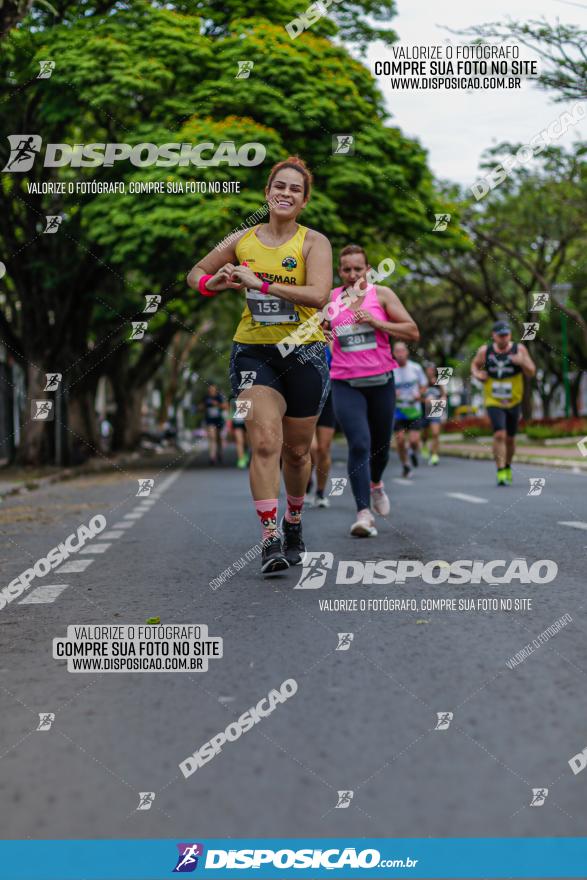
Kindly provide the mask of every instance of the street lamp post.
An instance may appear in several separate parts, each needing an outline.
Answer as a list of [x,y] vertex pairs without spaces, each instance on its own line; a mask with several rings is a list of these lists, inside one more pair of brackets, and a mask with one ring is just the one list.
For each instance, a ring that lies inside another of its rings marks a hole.
[[[565,417],[570,419],[571,409],[571,399],[569,375],[568,340],[568,325],[567,314],[561,309],[562,360],[563,372],[563,378],[565,397]],[[552,293],[555,300],[559,306],[565,306],[568,300],[572,285],[568,283],[560,283],[552,286]]]

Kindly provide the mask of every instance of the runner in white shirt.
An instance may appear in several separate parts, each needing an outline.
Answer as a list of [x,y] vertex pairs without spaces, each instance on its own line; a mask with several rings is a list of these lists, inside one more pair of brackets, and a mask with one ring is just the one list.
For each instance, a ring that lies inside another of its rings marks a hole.
[[[419,466],[418,455],[420,443],[420,430],[422,426],[422,414],[421,403],[425,391],[428,386],[428,381],[422,367],[417,363],[409,359],[409,352],[405,343],[397,342],[393,348],[393,354],[399,366],[394,371],[394,375],[396,391],[396,404],[394,424],[397,450],[403,467],[403,478],[409,478],[412,469],[408,463],[408,445],[411,462],[414,467]],[[406,432],[409,437],[406,445]]]

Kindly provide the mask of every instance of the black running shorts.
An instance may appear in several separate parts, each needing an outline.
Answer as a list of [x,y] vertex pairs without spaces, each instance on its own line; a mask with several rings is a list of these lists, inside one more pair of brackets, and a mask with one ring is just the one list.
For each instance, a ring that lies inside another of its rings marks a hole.
[[488,406],[487,413],[492,425],[493,432],[499,431],[505,429],[508,436],[512,437],[516,435],[521,413],[521,404],[508,408]]
[[230,361],[230,376],[233,394],[237,397],[244,388],[254,385],[261,385],[273,388],[281,394],[287,403],[286,416],[299,418],[315,416],[322,410],[330,389],[329,369],[326,360],[324,343],[316,342],[298,346],[283,358],[276,345],[251,345],[234,341]]

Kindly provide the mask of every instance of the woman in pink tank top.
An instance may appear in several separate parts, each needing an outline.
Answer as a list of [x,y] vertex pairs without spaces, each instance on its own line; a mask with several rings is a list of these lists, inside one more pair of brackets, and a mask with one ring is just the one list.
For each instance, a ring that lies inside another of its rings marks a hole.
[[397,340],[416,341],[420,338],[417,326],[395,293],[390,288],[367,282],[367,274],[370,268],[364,248],[350,244],[341,251],[338,272],[344,284],[331,292],[330,325],[333,336],[332,361],[330,371],[335,416],[346,437],[348,445],[348,473],[357,508],[357,517],[350,530],[351,535],[359,537],[377,536],[372,510],[386,517],[390,509],[389,500],[383,486],[382,475],[388,461],[395,406],[395,392],[393,372],[397,365],[390,348],[390,336]]

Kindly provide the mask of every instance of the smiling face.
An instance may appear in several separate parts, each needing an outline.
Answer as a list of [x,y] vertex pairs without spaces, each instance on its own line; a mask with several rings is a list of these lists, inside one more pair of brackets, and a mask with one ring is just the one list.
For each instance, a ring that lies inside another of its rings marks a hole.
[[340,258],[339,273],[345,287],[352,287],[361,278],[366,276],[369,266],[362,253],[344,255]]
[[307,204],[308,200],[304,195],[304,176],[294,168],[283,168],[276,173],[269,187],[266,188],[265,193],[267,200],[271,205],[270,214],[280,220],[295,219]]

